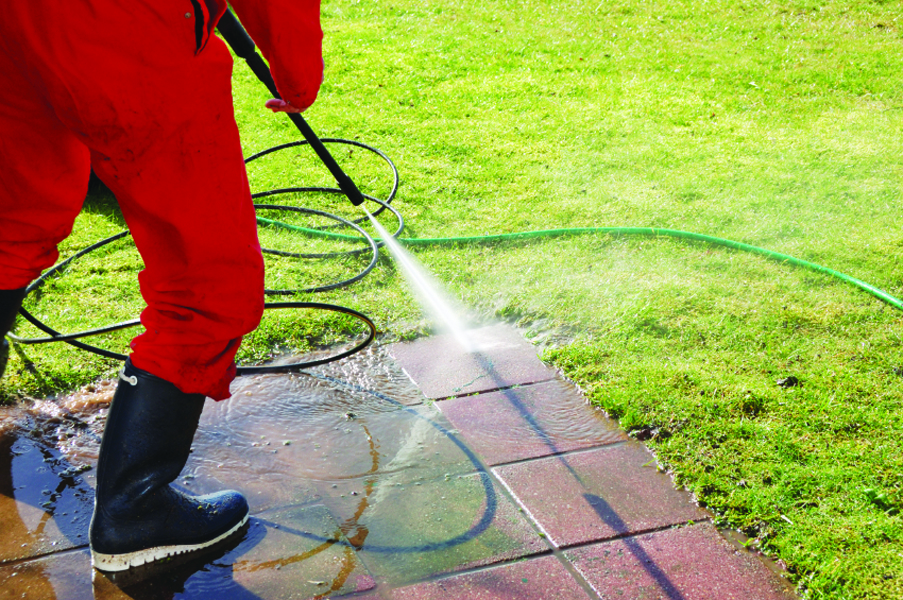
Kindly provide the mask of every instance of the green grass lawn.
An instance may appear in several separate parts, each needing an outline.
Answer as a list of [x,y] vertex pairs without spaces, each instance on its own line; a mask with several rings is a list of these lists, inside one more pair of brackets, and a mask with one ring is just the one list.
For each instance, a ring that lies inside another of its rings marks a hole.
[[[497,0],[444,2],[328,0],[323,7],[327,71],[322,93],[306,117],[322,136],[358,139],[383,149],[397,163],[402,179],[397,204],[407,221],[407,237],[476,235],[562,227],[638,226],[680,229],[742,241],[828,266],[902,296],[900,207],[903,200],[903,23],[894,1],[670,2]],[[727,249],[671,239],[592,235],[525,242],[411,248],[462,303],[475,323],[501,318],[522,326],[555,364],[626,428],[651,444],[663,464],[728,526],[742,530],[761,550],[782,560],[804,597],[823,599],[903,599],[903,314],[830,277]],[[65,331],[132,317],[141,309],[134,275],[141,262],[125,241],[75,265],[28,305]],[[114,363],[64,347],[16,347],[0,398],[57,394],[113,372]],[[301,298],[349,305],[372,316],[386,341],[418,335],[431,327],[385,257],[369,277],[349,288]],[[334,314],[270,314],[244,347],[242,360],[263,360],[284,350],[326,347],[360,329]],[[297,138],[289,122],[262,109],[268,96],[242,65],[235,65],[236,111],[247,155]],[[253,188],[332,184],[308,149],[264,158],[248,167]],[[268,286],[294,289],[335,281],[367,261],[353,256],[339,261],[268,259]],[[123,228],[114,201],[102,192],[90,195],[63,255]],[[336,148],[336,157],[368,193],[384,197],[392,181],[379,160],[358,149]],[[265,243],[287,248],[345,249],[341,242],[300,240],[275,228],[260,229]],[[311,195],[281,199],[358,218],[359,214],[338,197]],[[132,332],[107,335],[100,343],[124,351]],[[777,382],[793,376],[800,384],[783,388]],[[291,216],[299,226],[317,221]]]

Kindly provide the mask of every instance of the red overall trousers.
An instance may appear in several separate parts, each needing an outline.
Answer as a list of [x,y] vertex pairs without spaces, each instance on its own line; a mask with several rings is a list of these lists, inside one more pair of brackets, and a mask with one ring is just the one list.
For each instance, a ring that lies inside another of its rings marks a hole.
[[[187,0],[31,0],[5,2],[0,26],[0,290],[23,288],[58,259],[57,244],[70,233],[85,196],[91,166],[115,195],[146,267],[138,277],[146,307],[140,317],[146,331],[132,341],[133,365],[175,384],[184,393],[201,393],[216,399],[227,398],[235,372],[234,357],[243,335],[257,327],[263,308],[263,263],[231,99],[231,57],[225,45],[210,32],[225,4]],[[300,108],[312,103],[322,77],[318,0],[283,0],[279,3],[245,0],[247,7],[237,12],[270,60],[275,46],[289,54],[272,64],[282,94]]]

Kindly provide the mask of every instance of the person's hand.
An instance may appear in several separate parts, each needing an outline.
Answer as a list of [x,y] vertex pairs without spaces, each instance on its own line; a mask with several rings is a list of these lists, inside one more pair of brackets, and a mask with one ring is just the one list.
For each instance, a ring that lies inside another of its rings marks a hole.
[[303,109],[297,107],[281,99],[270,99],[265,104],[266,107],[275,113],[281,112],[290,113],[299,113],[303,112]]

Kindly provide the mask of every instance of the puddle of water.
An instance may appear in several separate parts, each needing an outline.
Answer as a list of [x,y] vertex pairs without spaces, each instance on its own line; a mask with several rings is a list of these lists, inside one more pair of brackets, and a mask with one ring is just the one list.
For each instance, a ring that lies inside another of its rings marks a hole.
[[0,541],[0,561],[22,559],[86,545],[88,525],[93,507],[94,467],[107,404],[112,396],[113,384],[104,382],[87,388],[80,393],[57,401],[41,400],[29,406],[7,407],[0,409]]
[[[417,574],[446,569],[462,557],[476,564],[497,552],[520,555],[532,548],[529,531],[520,527],[511,535],[491,519],[499,517],[495,503],[485,524],[486,504],[498,502],[473,474],[479,463],[451,438],[450,424],[381,348],[372,348],[350,359],[311,370],[314,375],[259,375],[235,380],[232,400],[207,403],[187,467],[175,484],[193,494],[234,487],[248,496],[254,515],[251,528],[232,548],[164,575],[154,574],[137,588],[116,584],[92,571],[86,545],[93,500],[94,472],[106,411],[117,382],[100,382],[66,398],[34,402],[32,406],[0,409],[0,580],[3,590],[44,598],[83,598],[320,598],[365,591],[375,584],[355,547],[381,555],[378,562],[400,577],[415,563]],[[441,525],[444,498],[440,488],[447,488],[455,516]],[[407,534],[387,524],[405,521],[406,515],[416,515]],[[429,488],[439,494],[434,500],[424,495]]]
[[[205,411],[193,446],[194,451],[180,483],[191,490],[205,492],[225,485],[237,488],[248,496],[253,510],[315,501],[334,484],[377,476],[393,482],[432,478],[447,472],[457,473],[474,471],[472,463],[451,440],[430,422],[439,422],[447,429],[451,427],[433,406],[408,407],[331,382],[304,375],[258,375],[239,382],[236,394],[227,402],[209,405]],[[348,367],[365,373],[365,367]]]
[[[408,376],[397,364],[383,347],[371,346],[350,359],[316,367],[310,371],[319,375],[340,379],[347,384],[366,390],[376,391],[403,405],[421,404],[425,400],[422,392],[413,384]],[[368,394],[358,394],[357,398],[362,402],[374,403],[378,401]]]
[[352,550],[335,542],[324,543],[284,531],[283,525],[303,528],[307,534],[328,537],[338,532],[335,522],[323,506],[284,510],[268,515],[268,523],[253,518],[243,536],[199,558],[178,558],[171,562],[108,575],[92,570],[88,550],[55,554],[24,563],[0,566],[0,597],[42,600],[174,600],[178,599],[211,600],[324,599],[367,590],[374,586],[374,580]]
[[0,437],[20,437],[26,435],[35,442],[59,452],[77,468],[96,462],[100,439],[105,421],[105,413],[117,385],[111,380],[105,380],[88,386],[71,395],[55,400],[36,400],[30,406],[0,407]]

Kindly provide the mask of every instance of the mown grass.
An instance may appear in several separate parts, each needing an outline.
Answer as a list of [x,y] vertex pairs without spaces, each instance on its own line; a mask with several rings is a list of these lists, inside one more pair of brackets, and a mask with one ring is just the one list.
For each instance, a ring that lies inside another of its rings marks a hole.
[[[323,5],[327,64],[326,82],[307,118],[322,136],[356,138],[383,149],[398,165],[403,182],[397,201],[412,237],[471,235],[573,226],[655,226],[699,232],[758,245],[829,266],[903,296],[899,215],[903,177],[903,91],[899,5],[891,1],[614,1],[606,3],[526,0],[419,2],[330,0]],[[502,317],[521,326],[592,399],[655,449],[660,459],[724,524],[749,534],[753,544],[782,560],[804,596],[821,599],[903,599],[903,377],[903,319],[873,298],[828,277],[729,250],[669,239],[586,236],[482,245],[415,248],[416,255],[463,301],[476,323]],[[139,309],[134,278],[137,256],[125,244],[77,265],[36,301],[35,310],[66,331],[131,316]],[[56,394],[112,372],[114,363],[63,347],[18,347],[0,391],[3,397]],[[388,340],[416,335],[430,329],[389,261],[382,259],[371,276],[351,288],[303,298],[342,303],[370,314]],[[242,360],[263,360],[285,350],[323,347],[357,330],[335,315],[279,313],[268,318],[244,347]],[[289,123],[263,110],[266,93],[239,64],[235,72],[236,111],[247,155],[297,138]],[[254,190],[284,185],[330,185],[329,177],[304,148],[252,162],[248,169]],[[359,263],[268,259],[268,286],[289,287],[331,282]],[[66,255],[123,227],[113,199],[95,192],[62,250]],[[378,160],[361,150],[339,149],[334,154],[366,191],[384,197],[392,182]],[[358,218],[359,214],[333,195],[281,199]],[[260,234],[276,246],[334,248],[262,228]],[[124,351],[131,332],[103,340]],[[779,386],[792,375],[799,385]]]

